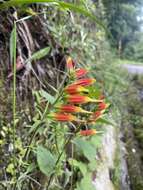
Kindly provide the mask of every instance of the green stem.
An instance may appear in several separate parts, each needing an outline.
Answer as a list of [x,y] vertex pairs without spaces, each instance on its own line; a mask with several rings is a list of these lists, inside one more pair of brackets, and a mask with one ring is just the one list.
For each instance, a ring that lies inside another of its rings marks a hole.
[[13,138],[14,152],[15,150],[15,140],[16,124],[15,122],[16,118],[16,23],[14,23],[13,40],[13,44],[14,42],[13,47],[14,45],[13,49],[14,47],[13,52]]
[[[60,159],[64,152],[66,147],[69,143],[73,137],[73,135],[70,135],[68,139],[66,141],[60,154],[59,155],[55,164],[54,171],[56,168],[56,167],[58,164],[60,160]],[[48,189],[53,178],[55,174],[56,173],[52,173],[49,178],[48,185],[47,186],[47,190],[48,190]]]
[[16,177],[16,155],[15,146],[16,130],[16,121],[15,123],[16,119],[16,22],[14,22],[14,27],[13,29],[11,39],[12,37],[12,44],[13,42],[12,46],[13,56],[12,54],[13,60],[12,58],[13,62],[13,156],[14,172],[14,177]]
[[74,189],[73,188],[73,180],[74,170],[73,165],[74,151],[74,144],[73,143],[71,144],[72,148],[72,153],[71,157],[72,157],[71,169],[72,173],[71,178],[71,185],[70,190]]
[[[27,161],[28,159],[28,157],[30,152],[30,148],[33,141],[37,132],[37,131],[39,128],[41,124],[44,120],[47,115],[47,112],[49,112],[48,107],[49,107],[49,103],[47,103],[46,107],[43,114],[41,119],[41,123],[36,127],[34,132],[31,138],[30,139],[29,144],[25,153],[24,158],[26,158]],[[54,106],[62,95],[63,93],[63,91],[61,91],[61,92],[58,96],[55,101],[52,105],[51,109],[50,108],[50,112],[51,110]]]

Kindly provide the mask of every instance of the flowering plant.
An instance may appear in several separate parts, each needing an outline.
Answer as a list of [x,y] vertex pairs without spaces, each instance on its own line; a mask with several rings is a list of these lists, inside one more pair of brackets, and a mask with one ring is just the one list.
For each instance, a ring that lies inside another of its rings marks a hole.
[[[89,87],[93,86],[93,85],[96,81],[96,79],[87,77],[87,74],[90,72],[84,68],[76,68],[76,64],[75,63],[72,59],[71,57],[68,57],[66,61],[68,77],[69,77],[69,84],[65,87],[64,88],[62,95],[59,100],[55,105],[54,107],[56,112],[48,114],[48,118],[55,121],[62,122],[73,122],[73,125],[74,123],[76,130],[77,128],[79,129],[75,131],[80,133],[80,135],[84,136],[88,136],[93,135],[97,133],[95,129],[91,129],[81,130],[80,127],[83,124],[87,126],[90,124],[91,125],[96,122],[101,118],[103,117],[106,110],[109,106],[109,105],[110,104],[106,103],[104,96],[99,93],[97,97],[93,98],[90,95],[90,91]],[[87,107],[87,103],[91,103],[90,110],[87,110],[83,107]]]
[[[71,57],[68,57],[66,60],[67,69],[66,76],[67,76],[66,80],[62,84],[64,85],[57,92],[56,97],[52,96],[47,92],[43,90],[35,94],[37,99],[36,108],[38,112],[34,119],[36,121],[31,128],[30,133],[33,133],[29,144],[24,157],[28,159],[31,153],[30,148],[32,144],[36,145],[35,150],[36,148],[37,162],[40,171],[48,177],[48,182],[49,183],[45,182],[47,189],[52,186],[52,182],[58,180],[60,185],[62,181],[59,176],[69,175],[70,171],[72,173],[68,180],[64,180],[72,186],[73,181],[74,169],[69,170],[67,165],[63,167],[63,165],[69,164],[71,168],[75,166],[76,167],[78,166],[81,172],[84,171],[79,167],[81,166],[78,160],[74,154],[74,144],[76,148],[80,147],[80,149],[83,153],[82,157],[85,157],[89,161],[95,162],[95,156],[96,146],[88,141],[93,139],[89,137],[96,135],[95,141],[100,138],[95,134],[102,133],[98,128],[96,124],[100,122],[108,123],[109,122],[103,118],[109,105],[106,101],[102,93],[98,90],[97,85],[94,85],[96,81],[93,77],[89,77],[90,72],[84,68],[77,68],[75,63]],[[88,169],[87,162],[85,165],[86,170]],[[86,172],[82,174],[86,176]],[[68,148],[71,146],[73,148]]]

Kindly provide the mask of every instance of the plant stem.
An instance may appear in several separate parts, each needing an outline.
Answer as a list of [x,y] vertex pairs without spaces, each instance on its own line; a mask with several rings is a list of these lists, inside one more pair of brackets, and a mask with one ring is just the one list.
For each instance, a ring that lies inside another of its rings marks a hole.
[[71,144],[72,148],[71,146],[72,150],[71,155],[72,153],[71,157],[72,157],[71,169],[72,173],[71,178],[71,185],[70,190],[74,189],[73,188],[73,177],[74,173],[73,169],[74,171],[73,165],[74,151],[74,144],[73,143]]
[[[70,135],[68,139],[66,141],[60,154],[59,155],[55,164],[54,171],[56,168],[56,167],[58,164],[60,160],[60,159],[64,152],[66,147],[69,143],[73,137],[73,135]],[[55,173],[52,173],[49,178],[48,185],[47,186],[47,190],[48,190],[48,189],[53,178]]]
[[11,36],[11,44],[12,42],[11,46],[12,50],[11,50],[13,54],[11,55],[13,59],[12,58],[13,62],[13,156],[14,172],[14,176],[16,179],[16,155],[15,146],[16,130],[16,121],[15,123],[16,119],[16,22],[14,22],[14,26]]

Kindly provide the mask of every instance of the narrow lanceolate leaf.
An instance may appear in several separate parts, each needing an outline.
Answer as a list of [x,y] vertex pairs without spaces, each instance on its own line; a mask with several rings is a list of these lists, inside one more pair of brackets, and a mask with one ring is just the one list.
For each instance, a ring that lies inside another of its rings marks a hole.
[[107,124],[114,126],[116,126],[116,124],[111,121],[104,118],[99,118],[97,121],[98,123]]
[[56,161],[55,157],[53,156],[49,150],[40,145],[39,147],[38,145],[37,152],[37,159],[38,165],[40,169],[46,176],[50,176],[54,171],[54,169]]
[[11,33],[10,40],[10,62],[13,63],[13,60],[15,52],[13,51],[16,51],[15,43],[16,39],[16,28],[15,25]]
[[38,60],[44,57],[49,53],[50,49],[50,47],[45,47],[47,48],[44,48],[36,52],[29,58],[28,59],[26,62],[33,61],[34,60]]
[[55,100],[54,96],[51,95],[47,92],[43,90],[40,90],[40,95],[46,99],[49,103],[53,104],[55,101]]
[[2,3],[0,6],[0,9],[4,9],[12,6],[19,6],[24,4],[39,3],[54,3],[59,6],[65,9],[73,10],[73,11],[81,14],[86,16],[87,17],[88,17],[97,23],[98,25],[106,30],[105,26],[104,25],[99,19],[84,8],[80,7],[77,5],[72,3],[68,3],[63,1],[55,0],[10,0],[10,1]]

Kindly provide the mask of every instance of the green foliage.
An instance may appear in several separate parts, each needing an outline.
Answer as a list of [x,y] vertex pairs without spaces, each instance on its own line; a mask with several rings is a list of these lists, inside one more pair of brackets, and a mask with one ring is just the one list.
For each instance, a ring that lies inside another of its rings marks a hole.
[[76,147],[77,147],[79,152],[82,152],[85,157],[90,161],[94,160],[95,159],[96,151],[95,147],[89,142],[83,139],[79,138],[78,138],[74,140],[75,145],[76,143]]
[[33,54],[30,58],[27,58],[29,59],[25,62],[33,61],[34,59],[34,61],[38,60],[42,58],[48,54],[50,50],[50,47],[46,47],[46,48],[41,49]]
[[54,4],[59,6],[64,9],[64,10],[69,9],[81,14],[85,15],[85,16],[90,18],[96,22],[99,26],[105,29],[105,28],[101,21],[99,20],[92,14],[85,9],[81,7],[77,6],[79,5],[74,5],[73,3],[69,3],[57,0],[40,0],[42,1],[36,0],[25,0],[21,1],[15,0],[10,0],[9,2],[5,2],[0,5],[0,9],[4,9],[12,6],[17,6],[26,4],[35,3],[54,3]]
[[47,92],[43,90],[39,90],[41,91],[39,92],[41,97],[45,98],[46,100],[47,101],[52,104],[55,102],[55,98]]
[[40,169],[46,176],[50,176],[54,171],[55,167],[54,169],[56,160],[56,158],[50,153],[51,152],[42,146],[40,144],[37,148],[37,159],[38,165]]
[[133,43],[135,41],[137,44],[136,33],[136,32],[140,31],[140,21],[136,18],[139,17],[141,10],[141,6],[139,2],[135,1],[120,1],[122,0],[115,1],[111,1],[107,3],[107,2],[103,0],[106,11],[107,23],[109,29],[113,37],[113,41],[111,38],[111,43],[113,47],[117,48],[120,57],[121,56],[122,56],[124,52],[124,55],[126,58],[126,53],[125,48],[128,48],[129,43]]
[[81,182],[78,183],[77,186],[76,190],[88,190],[86,189],[91,190],[95,190],[95,188],[92,184],[91,177],[92,179],[91,173],[90,175],[89,173],[85,175],[81,181]]

